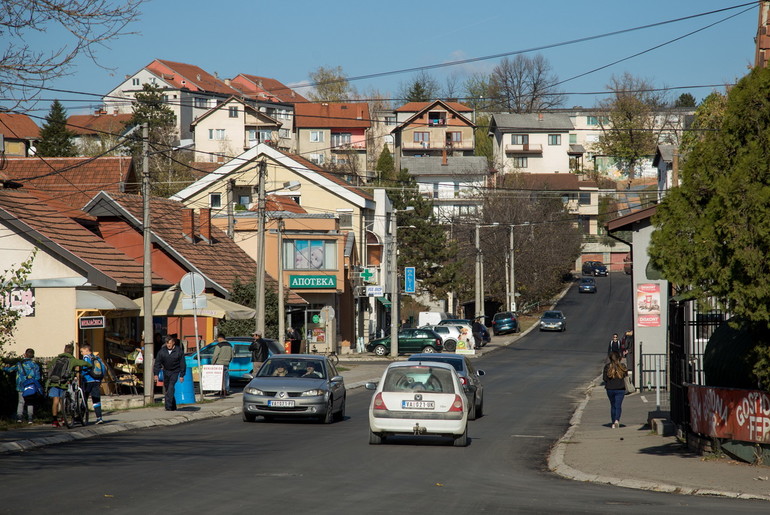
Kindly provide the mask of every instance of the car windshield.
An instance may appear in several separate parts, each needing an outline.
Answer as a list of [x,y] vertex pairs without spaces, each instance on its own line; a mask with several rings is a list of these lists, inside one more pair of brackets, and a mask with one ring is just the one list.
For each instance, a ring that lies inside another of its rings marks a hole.
[[324,379],[325,375],[323,364],[320,360],[300,359],[269,359],[260,369],[258,373],[258,377],[286,377]]
[[387,392],[421,392],[444,393],[455,393],[454,384],[452,377],[453,372],[447,369],[428,366],[416,366],[412,367],[398,367],[389,370],[385,378],[382,391]]
[[593,284],[595,282],[594,280],[589,278],[584,278],[586,279],[582,279],[582,283],[587,284]]
[[543,314],[543,318],[552,318],[557,319],[562,317],[561,313],[556,311],[548,311]]

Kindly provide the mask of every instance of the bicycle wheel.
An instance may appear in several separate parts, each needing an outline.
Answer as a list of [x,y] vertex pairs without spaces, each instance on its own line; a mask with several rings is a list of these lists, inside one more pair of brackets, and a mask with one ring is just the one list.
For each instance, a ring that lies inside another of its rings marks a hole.
[[72,392],[66,391],[63,397],[60,398],[60,410],[63,421],[67,428],[71,428],[73,426],[75,411],[75,404],[74,400],[72,396]]
[[330,360],[332,364],[336,366],[339,362],[339,358],[337,354],[335,353],[331,353],[329,356],[329,360]]
[[88,424],[89,416],[89,412],[87,404],[87,399],[85,398],[83,390],[79,389],[77,397],[78,399],[77,405],[78,405],[79,418],[82,426],[86,426]]

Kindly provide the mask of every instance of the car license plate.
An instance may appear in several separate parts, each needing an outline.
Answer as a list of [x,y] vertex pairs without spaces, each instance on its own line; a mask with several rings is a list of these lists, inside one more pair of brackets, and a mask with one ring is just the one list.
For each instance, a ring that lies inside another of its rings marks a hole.
[[426,401],[406,400],[402,400],[402,409],[434,409],[434,401]]
[[268,406],[271,407],[294,407],[294,401],[292,400],[269,400],[268,402]]

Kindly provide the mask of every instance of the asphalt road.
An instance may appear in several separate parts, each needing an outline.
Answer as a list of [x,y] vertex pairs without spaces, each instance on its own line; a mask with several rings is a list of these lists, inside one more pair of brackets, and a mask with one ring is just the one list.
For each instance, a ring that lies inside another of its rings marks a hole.
[[[531,333],[517,343],[478,360],[478,367],[486,371],[485,417],[470,423],[471,445],[457,449],[441,441],[422,442],[407,438],[380,446],[368,446],[367,406],[372,393],[362,389],[349,392],[346,420],[330,425],[293,421],[244,423],[236,416],[158,429],[124,433],[0,457],[0,513],[88,513],[96,510],[113,513],[368,513],[688,513],[755,513],[768,511],[766,502],[683,496],[574,482],[552,475],[545,466],[548,449],[564,432],[578,398],[577,389],[600,373],[609,334],[627,329],[630,323],[630,280],[625,275],[613,274],[607,278],[597,278],[599,293],[579,295],[574,287],[559,304],[569,319],[566,333]],[[607,460],[614,459],[608,448]]]

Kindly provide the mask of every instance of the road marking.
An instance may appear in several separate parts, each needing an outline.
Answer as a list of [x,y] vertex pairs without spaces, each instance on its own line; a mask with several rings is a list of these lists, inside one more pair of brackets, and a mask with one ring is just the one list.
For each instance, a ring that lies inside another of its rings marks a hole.
[[648,403],[648,402],[647,398],[643,395],[640,396],[640,397],[644,403]]
[[303,474],[299,473],[291,473],[287,472],[283,473],[277,472],[279,473],[252,473],[249,475],[260,477],[302,477]]
[[543,435],[529,435],[513,434],[512,437],[519,438],[545,438],[545,436]]

